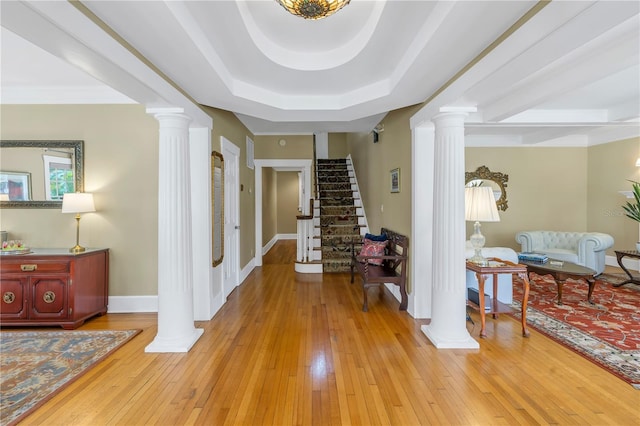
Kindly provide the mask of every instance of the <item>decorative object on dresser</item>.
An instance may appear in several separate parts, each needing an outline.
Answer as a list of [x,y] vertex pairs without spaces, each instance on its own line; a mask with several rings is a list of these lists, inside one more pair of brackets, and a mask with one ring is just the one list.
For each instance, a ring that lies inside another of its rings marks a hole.
[[523,231],[516,234],[515,240],[521,244],[521,251],[541,253],[552,259],[571,262],[594,270],[596,276],[604,271],[606,250],[612,247],[614,243],[613,237],[607,234],[596,232],[570,232],[537,230],[539,231]]
[[0,304],[0,322],[2,326],[48,326],[59,325],[66,329],[73,329],[83,324],[88,318],[107,313],[109,257],[108,249],[86,249],[84,253],[71,254],[65,249],[31,249],[32,253],[24,254],[4,255],[0,264],[0,293],[2,297]]
[[484,186],[465,187],[465,220],[470,221],[475,221],[474,226],[474,232],[469,239],[475,251],[474,256],[467,260],[480,265],[487,265],[487,261],[482,255],[482,249],[485,244],[485,239],[480,230],[481,226],[480,221],[496,222],[500,220],[492,189]]
[[81,193],[78,192],[74,193],[67,193],[63,195],[62,213],[75,213],[76,225],[76,245],[68,250],[73,253],[80,253],[85,251],[85,248],[79,245],[79,235],[80,213],[94,212],[95,210],[93,195],[89,193]]

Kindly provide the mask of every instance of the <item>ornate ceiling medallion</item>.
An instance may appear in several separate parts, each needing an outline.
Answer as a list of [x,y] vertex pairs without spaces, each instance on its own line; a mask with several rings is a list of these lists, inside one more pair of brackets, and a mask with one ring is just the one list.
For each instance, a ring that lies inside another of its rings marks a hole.
[[351,0],[275,0],[283,7],[292,14],[307,19],[321,19],[333,14],[349,3]]

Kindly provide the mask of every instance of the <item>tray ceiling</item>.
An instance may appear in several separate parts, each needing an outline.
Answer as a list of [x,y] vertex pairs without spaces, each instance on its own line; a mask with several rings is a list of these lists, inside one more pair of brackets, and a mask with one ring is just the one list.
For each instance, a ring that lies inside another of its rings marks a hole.
[[274,1],[89,1],[72,6],[67,2],[2,2],[2,103],[115,103],[138,102],[149,106],[175,103],[155,79],[142,78],[141,63],[197,103],[234,112],[254,134],[280,134],[326,132],[369,132],[389,111],[427,101],[424,114],[430,115],[445,105],[473,105],[479,110],[468,119],[467,138],[469,146],[541,144],[589,145],[639,135],[640,97],[640,4],[636,2],[597,1],[553,2],[519,22],[537,1],[353,1],[343,9],[325,20],[309,21],[290,15]]

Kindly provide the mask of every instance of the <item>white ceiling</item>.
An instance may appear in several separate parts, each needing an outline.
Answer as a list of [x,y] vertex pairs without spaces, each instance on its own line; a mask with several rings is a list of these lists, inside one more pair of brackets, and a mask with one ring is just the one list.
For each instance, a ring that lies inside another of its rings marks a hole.
[[[67,2],[0,2],[2,49],[1,81],[2,103],[142,103],[148,106],[175,105],[189,97],[201,104],[233,111],[254,134],[280,134],[371,130],[389,111],[431,100],[414,120],[426,120],[446,106],[475,106],[478,112],[469,116],[466,139],[469,146],[554,145],[585,146],[640,135],[640,1],[554,1],[523,23],[516,25],[508,37],[500,37],[538,2],[532,1],[375,1],[355,0],[333,16],[314,22],[290,15],[273,0],[251,1],[212,0],[205,1],[84,1],[78,9]],[[114,32],[110,35],[88,18],[93,13]],[[166,84],[167,78],[184,91],[182,95]],[[136,57],[123,47],[123,41],[140,54]],[[114,42],[113,33],[122,38]],[[465,72],[452,79],[464,67]]]

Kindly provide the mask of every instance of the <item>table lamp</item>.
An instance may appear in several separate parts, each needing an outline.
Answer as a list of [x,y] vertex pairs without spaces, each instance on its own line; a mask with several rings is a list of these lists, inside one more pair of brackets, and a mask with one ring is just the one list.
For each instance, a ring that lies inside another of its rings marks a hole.
[[481,233],[480,229],[481,227],[480,222],[496,222],[500,220],[497,208],[495,196],[491,187],[475,186],[477,187],[465,187],[465,220],[470,221],[475,221],[474,228],[474,232],[470,237],[470,241],[475,251],[474,256],[468,261],[484,266],[488,266],[488,261],[482,255],[481,251],[485,244],[485,238]]
[[63,196],[62,209],[62,213],[76,213],[76,245],[68,250],[72,253],[81,253],[85,251],[85,248],[79,245],[79,233],[80,213],[93,212],[95,211],[93,196],[91,193],[81,193],[78,192],[74,193],[65,193]]

